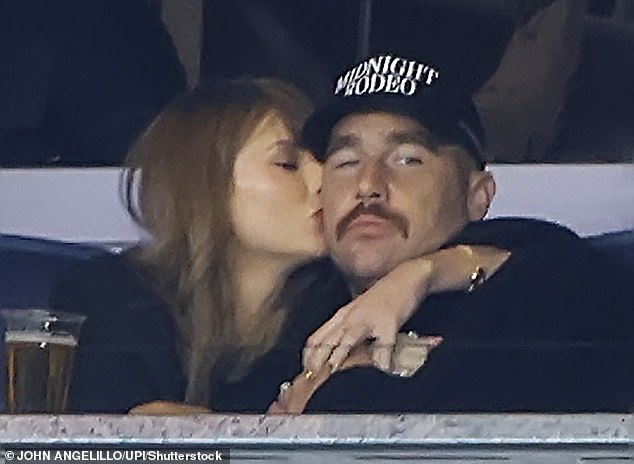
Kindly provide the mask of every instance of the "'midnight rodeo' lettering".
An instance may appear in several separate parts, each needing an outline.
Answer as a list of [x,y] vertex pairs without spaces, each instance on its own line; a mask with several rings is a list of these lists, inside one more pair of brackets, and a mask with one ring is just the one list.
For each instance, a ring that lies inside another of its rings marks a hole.
[[436,69],[419,62],[389,55],[384,55],[371,58],[361,63],[347,72],[338,79],[335,90],[335,95],[344,90],[344,95],[362,95],[368,93],[399,93],[405,95],[411,95],[415,92],[419,82],[424,81],[426,85],[430,85],[439,77],[439,73]]

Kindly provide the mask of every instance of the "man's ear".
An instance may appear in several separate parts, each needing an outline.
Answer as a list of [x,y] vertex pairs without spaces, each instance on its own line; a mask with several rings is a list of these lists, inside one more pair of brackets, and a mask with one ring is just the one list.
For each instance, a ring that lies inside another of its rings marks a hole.
[[496,184],[491,174],[486,171],[475,171],[470,174],[468,197],[468,205],[469,221],[476,221],[482,219],[486,214],[495,195],[496,189]]

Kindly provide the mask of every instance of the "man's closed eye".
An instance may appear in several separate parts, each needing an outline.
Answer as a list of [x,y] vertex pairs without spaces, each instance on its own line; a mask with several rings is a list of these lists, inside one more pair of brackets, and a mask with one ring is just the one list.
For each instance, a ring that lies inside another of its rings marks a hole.
[[397,159],[397,164],[402,165],[422,165],[423,163],[422,159],[420,157],[412,156],[402,156]]
[[344,160],[339,162],[335,164],[335,168],[337,169],[342,168],[358,165],[359,161],[360,160],[354,159],[350,159],[352,160]]

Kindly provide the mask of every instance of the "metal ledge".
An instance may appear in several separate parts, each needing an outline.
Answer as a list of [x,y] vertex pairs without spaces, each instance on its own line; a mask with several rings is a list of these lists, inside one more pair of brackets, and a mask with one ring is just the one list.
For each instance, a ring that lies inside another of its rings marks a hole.
[[564,445],[634,445],[634,416],[614,414],[578,414],[568,415],[512,414],[472,415],[468,414],[436,415],[326,415],[276,416],[241,415],[232,416],[231,415],[171,416],[63,415],[59,416],[37,415],[0,415],[0,442],[6,445],[31,443],[54,444],[72,443],[77,444],[150,444],[249,445],[253,444],[336,445],[348,446],[357,445],[451,446],[473,445],[499,446]]
[[130,448],[158,446],[165,448],[184,447],[196,449],[222,446],[231,449],[231,462],[250,463],[294,463],[305,464],[327,462],[350,464],[362,462],[383,463],[488,463],[500,461],[508,463],[571,463],[594,462],[602,464],[626,464],[634,461],[634,415],[602,414],[549,415],[533,414],[507,414],[485,415],[458,414],[454,415],[307,415],[294,417],[246,415],[155,416],[75,415],[50,416],[44,415],[0,415],[0,448],[24,447],[49,448],[68,446],[83,448]]

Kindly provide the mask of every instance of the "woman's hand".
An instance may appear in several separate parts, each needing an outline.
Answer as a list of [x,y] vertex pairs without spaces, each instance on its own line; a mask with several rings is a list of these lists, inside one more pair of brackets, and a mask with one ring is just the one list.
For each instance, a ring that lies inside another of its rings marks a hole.
[[475,246],[459,245],[452,248],[442,250],[404,262],[378,281],[369,289],[351,302],[339,309],[335,315],[308,338],[303,355],[303,364],[306,371],[317,372],[327,363],[333,371],[338,369],[354,347],[371,340],[371,355],[374,365],[381,370],[390,371],[391,359],[397,332],[429,294],[469,289],[471,275],[479,266],[484,270],[486,277],[492,276],[509,257],[511,252],[488,246]]
[[303,365],[308,372],[317,372],[327,363],[334,372],[341,366],[353,348],[366,341],[371,340],[371,359],[378,368],[387,371],[390,365],[390,354],[393,349],[398,331],[402,325],[411,315],[419,303],[426,297],[432,272],[432,262],[425,260],[417,260],[403,263],[377,282],[365,292],[349,303],[338,310],[336,314],[309,337],[304,348]]
[[200,406],[195,406],[182,403],[178,403],[165,401],[153,401],[139,405],[131,409],[128,413],[135,415],[192,415],[213,413],[210,409]]

